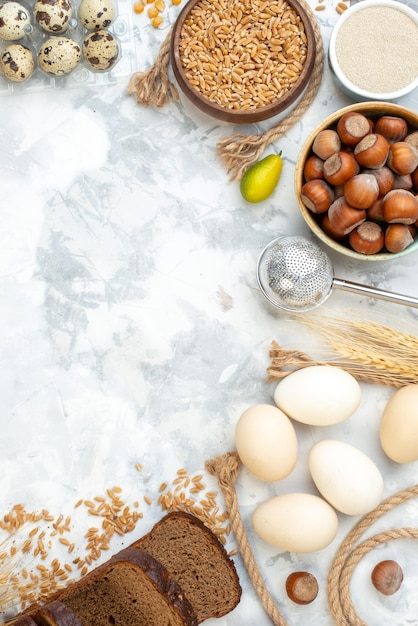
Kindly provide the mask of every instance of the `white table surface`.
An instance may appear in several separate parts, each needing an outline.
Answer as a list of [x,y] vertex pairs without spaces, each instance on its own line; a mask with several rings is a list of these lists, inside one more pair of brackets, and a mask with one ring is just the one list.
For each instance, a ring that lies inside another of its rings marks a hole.
[[[204,472],[205,460],[234,449],[234,427],[242,411],[255,403],[273,403],[274,385],[265,383],[271,340],[306,351],[319,337],[269,307],[258,290],[255,277],[256,260],[264,245],[280,234],[309,234],[298,210],[293,187],[294,166],[303,141],[324,117],[351,102],[336,90],[326,65],[320,90],[303,119],[265,153],[282,150],[284,165],[281,182],[269,200],[253,206],[242,200],[237,183],[231,183],[215,149],[219,139],[239,129],[250,133],[266,131],[275,120],[240,129],[204,116],[183,98],[159,110],[143,107],[127,94],[128,77],[115,85],[19,93],[0,99],[0,186],[1,190],[0,267],[2,294],[0,310],[1,352],[0,514],[20,502],[30,511],[46,508],[54,514],[74,515],[71,538],[82,547],[86,521],[77,523],[73,505],[118,484],[128,505],[138,499],[143,516],[132,534],[112,539],[112,553],[148,531],[163,513],[157,503],[159,484],[175,479],[178,468],[185,467],[192,476],[203,472],[205,485],[216,490],[216,481]],[[385,478],[385,497],[417,482],[417,465],[399,466],[386,459],[377,441],[380,413],[394,389],[362,384],[363,402],[353,418],[338,426],[321,429],[297,428],[300,448],[297,469],[283,481],[265,485],[242,471],[237,485],[242,513],[258,563],[271,593],[291,626],[333,624],[326,603],[326,578],[329,565],[341,540],[358,519],[340,515],[340,530],[332,545],[317,554],[288,554],[265,544],[251,532],[251,512],[268,496],[294,490],[315,492],[308,475],[306,455],[313,442],[325,437],[340,438],[359,447],[377,463]],[[367,566],[359,567],[352,586],[356,607],[368,624],[417,624],[416,545],[399,542],[381,548],[377,559],[396,558],[404,564],[405,584],[394,598],[382,599],[370,588]],[[418,297],[416,253],[395,262],[366,264],[332,255],[337,276]],[[334,292],[325,306],[338,314],[375,315],[406,328],[417,323],[417,312],[401,305],[379,304],[368,299]],[[171,7],[163,27],[155,31],[145,15],[132,15],[136,71],[148,68],[181,7]],[[253,590],[238,555],[235,559],[243,590],[241,602],[230,615],[206,623],[221,626],[266,626],[270,623]],[[289,572],[309,568],[318,578],[320,590],[317,600],[309,606],[299,607],[287,600],[283,584]],[[375,526],[374,532],[389,527],[416,523],[417,504],[413,501]],[[336,0],[326,0],[326,11],[316,13],[327,49],[331,29],[337,18]],[[399,103],[418,110],[417,91]],[[230,535],[226,549],[234,550],[236,540]],[[143,501],[144,494],[153,500],[151,507]]]

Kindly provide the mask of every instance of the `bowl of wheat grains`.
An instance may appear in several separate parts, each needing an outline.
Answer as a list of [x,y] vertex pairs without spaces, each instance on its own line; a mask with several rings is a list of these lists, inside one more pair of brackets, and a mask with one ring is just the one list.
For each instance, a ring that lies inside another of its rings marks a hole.
[[315,62],[316,47],[315,36],[310,17],[298,0],[189,0],[178,16],[172,32],[170,54],[173,73],[182,92],[198,109],[215,118],[232,123],[251,123],[265,120],[286,112],[300,100],[308,85]]

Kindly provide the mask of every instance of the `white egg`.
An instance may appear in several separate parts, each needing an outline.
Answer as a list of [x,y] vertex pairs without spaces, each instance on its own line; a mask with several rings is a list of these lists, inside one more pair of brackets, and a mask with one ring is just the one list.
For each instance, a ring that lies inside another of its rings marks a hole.
[[418,384],[411,384],[396,390],[385,406],[382,416],[380,427],[380,439],[382,447],[386,454],[391,460],[402,464],[413,462],[418,460]]
[[363,515],[376,507],[382,499],[384,485],[382,476],[377,466],[366,454],[347,443],[335,440],[322,440],[313,446],[309,452],[308,461],[309,469],[313,480],[321,495],[337,510],[348,515]]
[[321,365],[314,365],[294,371],[278,383],[274,393],[274,400],[277,406],[286,414],[293,419],[305,424],[322,426],[340,423],[352,415],[360,405],[361,399],[361,389],[357,380],[350,374],[344,370],[335,366]]
[[338,518],[334,509],[323,499],[315,495],[304,493],[289,493],[276,496],[260,504],[252,516],[252,523],[255,531],[263,540],[283,550],[302,553],[315,552],[324,548],[332,542],[338,532]]
[[274,405],[257,404],[244,411],[238,420],[235,430],[235,443],[238,454],[244,466],[253,474],[262,480],[273,481],[282,479],[289,475],[296,465],[298,452],[298,443],[294,427],[288,417]]

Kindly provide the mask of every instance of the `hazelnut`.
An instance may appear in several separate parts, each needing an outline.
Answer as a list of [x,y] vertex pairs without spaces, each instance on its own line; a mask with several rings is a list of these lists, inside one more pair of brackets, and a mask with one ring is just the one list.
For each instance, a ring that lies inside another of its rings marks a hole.
[[301,199],[305,206],[314,213],[321,213],[326,212],[334,199],[334,192],[330,185],[321,179],[315,179],[305,183],[301,189]]
[[399,564],[393,560],[386,560],[377,564],[374,568],[371,574],[371,579],[374,586],[380,593],[387,596],[392,595],[398,591],[403,581],[403,571]]
[[414,224],[418,218],[418,199],[414,194],[407,190],[401,189],[393,189],[386,194],[383,198],[382,211],[384,219],[388,224],[393,223]]
[[311,155],[306,161],[304,166],[303,173],[305,181],[317,179],[323,179],[323,171],[324,161],[315,155]]
[[367,219],[372,221],[379,222],[384,222],[383,211],[383,198],[379,197],[367,210]]
[[371,127],[368,118],[362,114],[357,112],[352,111],[344,114],[339,120],[337,126],[337,131],[344,145],[352,147],[358,144],[362,138],[371,132]]
[[397,116],[383,115],[375,122],[375,132],[384,136],[390,144],[403,140],[406,136],[408,132],[408,125],[405,119]]
[[327,212],[330,229],[341,237],[345,236],[353,230],[353,229],[366,220],[366,211],[363,209],[356,209],[349,205],[344,197],[340,197],[333,202]]
[[416,130],[411,132],[405,137],[404,141],[411,145],[413,145],[417,150],[418,148],[418,130]]
[[356,252],[367,255],[372,255],[381,251],[384,246],[385,240],[385,236],[381,226],[375,222],[369,221],[364,221],[349,233],[349,242],[351,246]]
[[324,232],[329,235],[332,239],[336,240],[340,240],[344,239],[345,235],[340,232],[340,230],[335,230],[330,222],[328,212],[325,212],[321,217],[320,225]]
[[358,143],[354,149],[354,153],[357,160],[360,165],[365,168],[376,169],[382,167],[386,162],[390,148],[390,144],[383,136],[376,133],[372,133],[367,135]]
[[302,571],[294,572],[289,575],[286,581],[286,591],[289,598],[291,600],[297,604],[304,605],[311,603],[317,597],[318,591],[318,582],[314,575],[308,572]]
[[335,130],[329,129],[324,129],[317,134],[313,142],[312,147],[312,151],[320,158],[324,160],[330,157],[334,153],[339,151],[341,147],[341,142],[340,138],[338,134]]
[[333,154],[324,162],[323,169],[324,178],[329,184],[337,186],[343,185],[347,180],[358,173],[360,168],[352,153],[341,151]]
[[382,166],[381,168],[373,169],[363,169],[361,173],[365,173],[373,175],[376,179],[379,189],[379,196],[384,196],[387,192],[391,190],[393,186],[395,175],[387,166]]
[[414,242],[415,232],[416,232],[414,226],[396,223],[390,225],[386,228],[385,235],[385,246],[388,251],[392,253],[399,253],[405,249]]
[[344,195],[348,204],[354,208],[363,209],[367,209],[376,201],[379,196],[379,188],[376,178],[372,175],[365,173],[360,173],[350,178],[344,185]]
[[390,148],[387,159],[387,166],[399,175],[410,174],[418,167],[418,149],[405,141],[393,143]]

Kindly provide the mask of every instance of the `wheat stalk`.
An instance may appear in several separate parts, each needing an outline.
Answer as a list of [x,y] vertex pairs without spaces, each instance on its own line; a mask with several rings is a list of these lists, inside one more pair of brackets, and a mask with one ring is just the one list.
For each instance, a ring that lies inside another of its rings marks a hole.
[[271,363],[268,369],[268,382],[281,379],[290,373],[289,368],[293,369],[315,364],[325,364],[343,367],[358,379],[363,381],[399,387],[409,384],[418,383],[418,336],[411,332],[404,332],[393,328],[384,323],[369,320],[365,321],[357,320],[355,314],[349,318],[333,315],[311,313],[303,316],[289,316],[324,338],[327,344],[319,350],[318,359],[314,359],[297,350],[285,350],[274,341],[270,351]]

